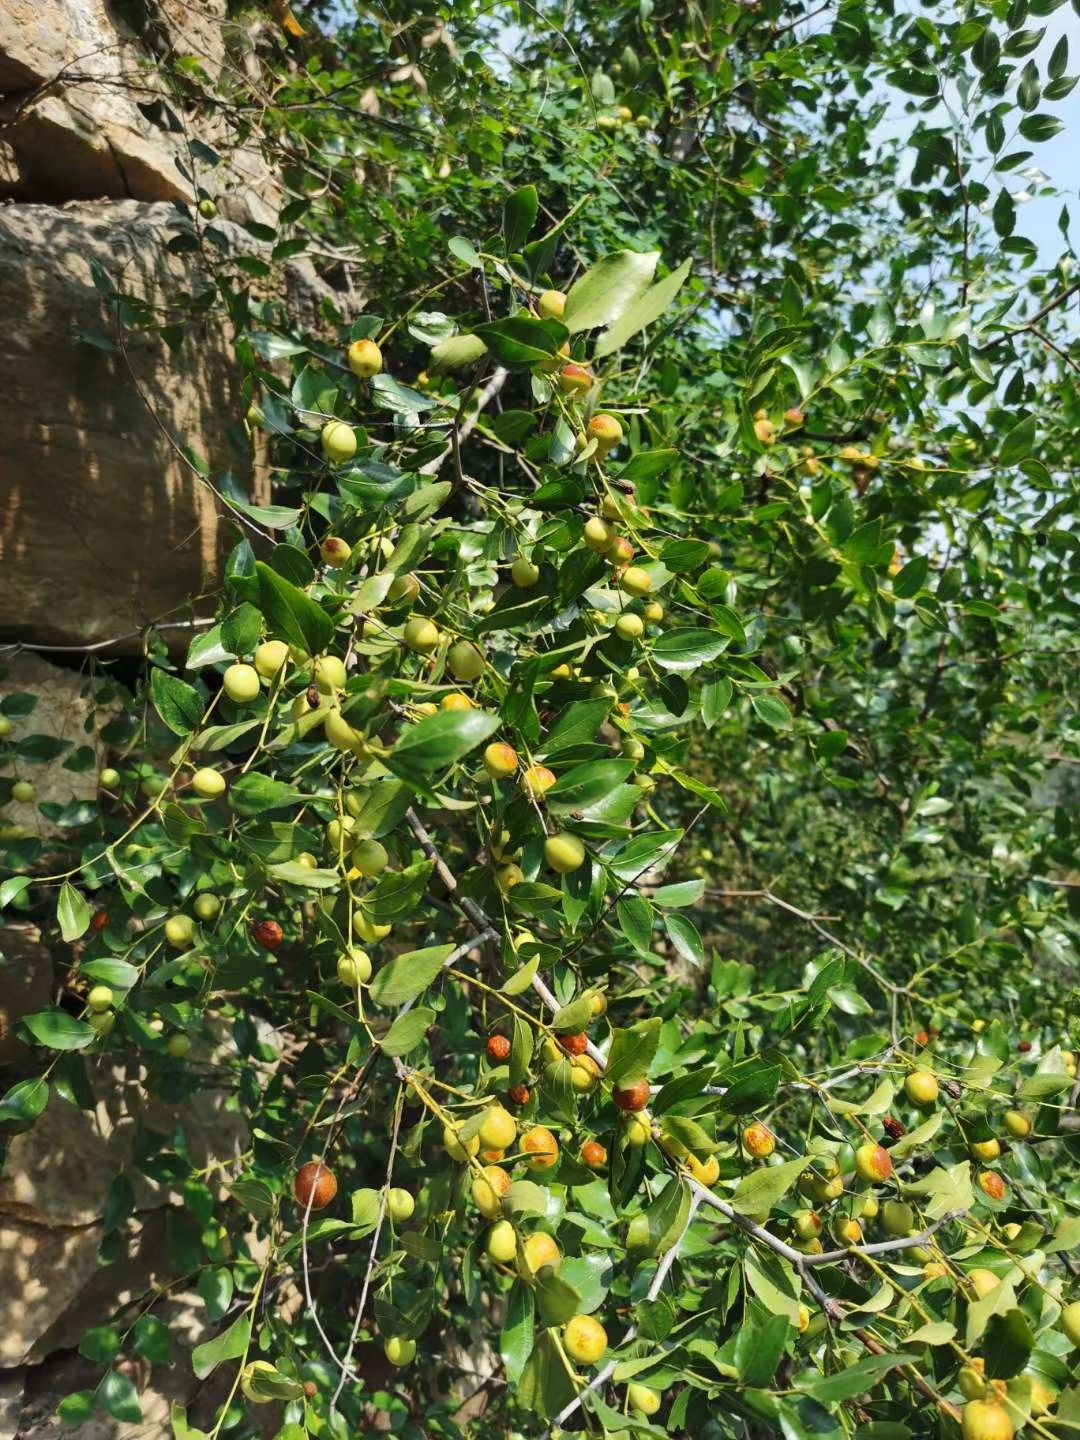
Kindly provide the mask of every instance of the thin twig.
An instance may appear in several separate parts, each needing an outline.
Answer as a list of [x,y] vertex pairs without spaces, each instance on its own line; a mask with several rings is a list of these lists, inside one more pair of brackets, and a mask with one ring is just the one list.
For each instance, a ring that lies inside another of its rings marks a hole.
[[[499,938],[495,923],[477,903],[457,893],[457,880],[439,853],[434,841],[414,810],[410,808],[406,813],[405,819],[425,854],[433,863],[445,888],[476,928],[478,937]],[[534,976],[531,983],[532,988],[552,1015],[556,1014],[561,1007],[546,983],[538,976]],[[601,1051],[589,1040],[586,1051],[602,1072],[606,1067],[606,1059]]]
[[335,1409],[346,1380],[346,1371],[351,1369],[351,1361],[363,1315],[377,1258],[378,1248],[387,1209],[388,1196],[396,1155],[403,1105],[404,1087],[398,1091],[384,1184],[380,1193],[378,1216],[372,1239],[368,1262],[355,1317],[337,1387],[331,1401],[331,1409]]
[[482,412],[502,389],[508,376],[507,370],[499,365],[495,370],[484,388],[476,398],[471,413],[461,423],[462,413],[469,401],[466,401],[454,422],[451,437],[451,442],[441,454],[421,467],[419,473],[425,475],[434,475],[439,471],[450,454],[457,454],[462,443],[469,437],[476,425]]
[[[656,1300],[678,1256],[682,1244],[695,1217],[701,1199],[698,1194],[692,1194],[687,1219],[678,1236],[664,1256],[649,1287],[646,1298],[650,1301]],[[591,1380],[584,1390],[563,1408],[555,1418],[554,1424],[561,1425],[580,1407],[586,1394],[591,1391],[599,1389],[609,1381],[617,1368],[617,1361],[611,1361]],[[636,1323],[631,1325],[621,1339],[617,1348],[621,1349],[633,1341],[639,1331]],[[543,1440],[551,1433],[549,1428],[544,1434]]]

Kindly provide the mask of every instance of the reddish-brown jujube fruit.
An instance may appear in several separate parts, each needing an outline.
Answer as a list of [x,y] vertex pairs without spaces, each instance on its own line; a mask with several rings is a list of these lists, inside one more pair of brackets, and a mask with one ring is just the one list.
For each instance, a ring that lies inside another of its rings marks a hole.
[[566,1053],[575,1056],[585,1053],[588,1045],[588,1039],[584,1032],[572,1035],[562,1035],[556,1037],[559,1045]]
[[649,1081],[643,1078],[628,1086],[613,1088],[612,1097],[614,1104],[623,1111],[634,1112],[645,1109],[648,1103],[651,1091]]
[[330,1169],[319,1161],[307,1162],[298,1172],[294,1180],[294,1196],[298,1205],[305,1209],[320,1210],[329,1205],[336,1196],[338,1187],[336,1177]]
[[500,1035],[493,1035],[488,1039],[486,1048],[489,1059],[497,1063],[505,1062],[509,1058],[511,1051],[511,1044],[507,1037]]
[[262,947],[274,952],[283,944],[284,933],[280,924],[273,920],[265,919],[258,922],[253,926],[252,933],[254,940]]

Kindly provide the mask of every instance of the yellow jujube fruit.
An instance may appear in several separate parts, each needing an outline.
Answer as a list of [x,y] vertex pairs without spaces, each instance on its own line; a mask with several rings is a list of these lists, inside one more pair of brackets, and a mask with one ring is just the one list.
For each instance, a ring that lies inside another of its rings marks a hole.
[[513,1117],[500,1105],[492,1105],[484,1116],[478,1133],[481,1143],[485,1148],[505,1150],[510,1148],[517,1136],[517,1124]]
[[353,374],[362,379],[369,379],[381,372],[383,365],[383,357],[379,346],[371,339],[359,339],[350,344],[347,353],[348,364]]
[[321,433],[321,445],[327,460],[332,464],[342,464],[353,458],[357,449],[357,438],[353,429],[342,421],[332,420],[323,427]]
[[227,787],[227,782],[220,772],[210,767],[202,767],[192,775],[192,787],[201,798],[216,798],[223,794]]
[[575,1315],[566,1324],[563,1331],[563,1343],[566,1353],[575,1363],[589,1366],[596,1365],[602,1359],[608,1348],[608,1337],[603,1325],[591,1315]]
[[223,677],[222,686],[228,698],[236,704],[249,704],[258,697],[260,689],[259,673],[254,666],[243,663],[235,663],[227,668]]
[[435,649],[439,641],[439,632],[437,626],[429,619],[417,616],[409,620],[404,627],[403,638],[407,647],[417,653],[427,654]]

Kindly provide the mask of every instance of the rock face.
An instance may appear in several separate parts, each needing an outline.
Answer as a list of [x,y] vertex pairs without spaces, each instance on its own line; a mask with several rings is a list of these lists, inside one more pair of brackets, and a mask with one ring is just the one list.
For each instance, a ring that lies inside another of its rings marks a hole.
[[176,351],[151,332],[118,329],[105,298],[95,286],[95,272],[154,306],[172,305],[207,285],[195,256],[166,250],[176,216],[172,207],[127,201],[106,205],[0,207],[0,308],[10,319],[0,364],[0,392],[20,400],[9,408],[0,449],[0,566],[5,578],[0,605],[0,634],[58,643],[94,643],[141,628],[203,591],[217,574],[223,537],[215,499],[182,454],[186,446],[205,458],[215,472],[243,473],[249,462],[238,424],[244,410],[228,334],[218,318],[187,325]]
[[[0,675],[0,701],[8,696],[36,697],[32,710],[11,720],[15,758],[0,765],[0,776],[31,781],[35,790],[34,801],[24,804],[9,799],[3,808],[2,827],[16,827],[44,838],[64,833],[62,828],[41,815],[39,805],[50,802],[64,807],[97,799],[98,773],[106,758],[99,732],[119,707],[117,698],[100,699],[101,687],[87,675],[59,667],[29,652],[4,657]],[[21,741],[41,736],[64,744],[48,759],[34,759],[18,754]],[[74,752],[85,748],[93,752],[85,769],[72,770],[64,765]],[[0,969],[0,1015],[3,1007],[3,973]],[[4,1041],[0,1037],[0,1062],[4,1055]],[[0,928],[0,949],[7,934]]]
[[[131,1165],[132,1147],[140,1127],[164,1136],[180,1126],[184,1131],[193,1165],[207,1164],[211,1157],[227,1162],[241,1153],[249,1141],[242,1119],[227,1109],[229,1092],[208,1087],[176,1106],[151,1097],[145,1092],[146,1071],[135,1061],[112,1055],[87,1061],[95,1108],[82,1111],[53,1093],[44,1114],[10,1141],[0,1172],[0,1369],[36,1363],[55,1350],[73,1348],[87,1328],[103,1321],[169,1271],[164,1209],[182,1198],[148,1179]],[[124,1259],[102,1268],[97,1252],[106,1231],[102,1222],[109,1187],[120,1173],[127,1173],[134,1190],[135,1212],[127,1227],[134,1241]],[[211,1063],[219,1051],[207,1048],[203,1058]]]
[[[6,0],[0,11],[0,85],[9,121],[0,158],[0,193],[40,200],[114,196],[149,200],[192,199],[191,181],[177,165],[184,153],[183,139],[161,109],[163,89],[149,64],[151,48],[195,55],[214,70],[225,56],[222,27],[226,0],[202,0],[198,7],[165,0],[143,7],[100,0]],[[133,20],[142,7],[146,18],[141,35],[123,18],[125,9]]]
[[[209,107],[188,112],[164,79],[163,60],[196,60],[206,79],[243,73],[246,30],[220,0],[0,0],[0,198],[17,202],[0,208],[0,296],[7,322],[0,377],[10,404],[0,448],[0,634],[44,643],[89,644],[144,626],[215,582],[224,538],[214,499],[182,456],[187,447],[246,487],[252,468],[229,333],[218,319],[189,323],[177,311],[212,283],[201,247],[172,253],[176,222],[203,196],[217,196],[222,220],[272,222],[279,199],[278,183],[257,149],[229,143],[222,114]],[[176,317],[184,339],[172,348],[147,328],[126,330],[121,351],[107,293],[111,285],[146,302],[145,323]],[[230,225],[217,222],[218,235],[230,243]],[[140,649],[137,635],[118,648]]]
[[54,983],[52,957],[36,926],[28,923],[0,924],[0,1066],[15,1065],[27,1055],[27,1047],[12,1034],[21,1017],[47,1007],[51,1003]]

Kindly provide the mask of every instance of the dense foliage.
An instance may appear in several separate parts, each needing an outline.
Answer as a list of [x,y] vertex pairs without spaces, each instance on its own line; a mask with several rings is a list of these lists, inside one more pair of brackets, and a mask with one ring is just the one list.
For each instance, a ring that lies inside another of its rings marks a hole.
[[[1048,189],[1036,158],[1072,85],[1068,42],[1044,43],[1056,0],[927,6],[614,3],[491,9],[464,1],[421,16],[407,6],[296,8],[253,30],[257,61],[210,76],[187,56],[165,60],[180,125],[208,115],[275,160],[286,194],[277,226],[223,223],[217,152],[192,143],[202,204],[177,216],[175,246],[201,256],[161,340],[184,350],[183,313],[228,312],[251,397],[245,428],[274,469],[274,505],[247,505],[226,455],[191,459],[236,526],[215,618],[179,657],[152,631],[137,701],[118,710],[107,664],[87,676],[111,755],[97,805],[41,806],[63,842],[8,826],[1,898],[11,912],[45,915],[72,950],[58,1003],[22,1022],[40,1063],[1,1103],[9,1127],[31,1125],[47,1104],[86,1105],[113,1052],[138,1054],[145,1088],[170,1100],[223,1084],[251,1127],[242,1163],[194,1168],[181,1137],[141,1131],[131,1167],[176,1187],[169,1264],[220,1324],[189,1363],[236,1377],[223,1405],[175,1417],[176,1437],[251,1434],[261,1402],[284,1402],[282,1440],[385,1423],[401,1436],[590,1433],[900,1437],[957,1430],[973,1440],[1080,1430],[1078,1267],[1075,783],[1076,373],[1067,324],[1080,288],[1066,228],[1052,267],[1018,231],[1020,202]],[[116,1357],[171,1355],[151,1298],[86,1337],[102,1383],[65,1401],[64,1418],[138,1415],[138,1395]],[[55,748],[34,732],[32,695],[5,699],[5,800]],[[320,313],[303,326],[285,300],[284,267],[299,256],[324,280]],[[105,335],[163,326],[101,275]],[[106,1263],[130,1244],[135,1189],[125,1172],[110,1191]]]

